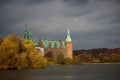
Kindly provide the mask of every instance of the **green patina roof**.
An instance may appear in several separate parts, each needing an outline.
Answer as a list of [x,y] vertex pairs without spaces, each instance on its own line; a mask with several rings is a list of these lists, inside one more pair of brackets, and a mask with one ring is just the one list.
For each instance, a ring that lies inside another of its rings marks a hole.
[[27,25],[28,24],[25,24],[24,33],[24,39],[28,39],[33,40],[32,34],[30,33],[29,32]]
[[[41,40],[42,46],[45,48],[66,48],[66,46],[65,41],[61,41],[47,40]],[[30,34],[27,26],[27,24],[25,24],[24,33],[24,39],[34,40],[33,39],[33,37],[31,33]],[[70,36],[70,32],[68,28],[68,31],[66,41],[72,41],[71,37]],[[38,42],[34,42],[34,46],[38,46]]]
[[52,48],[60,48],[62,45],[62,48],[66,48],[65,42],[63,41],[59,41],[47,40],[41,40],[42,44],[45,48],[51,47]]

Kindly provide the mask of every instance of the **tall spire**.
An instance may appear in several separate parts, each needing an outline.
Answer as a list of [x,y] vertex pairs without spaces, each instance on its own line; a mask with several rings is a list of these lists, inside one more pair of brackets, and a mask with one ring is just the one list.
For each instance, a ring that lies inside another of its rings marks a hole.
[[29,39],[29,34],[27,26],[27,24],[25,24],[24,33],[24,39]]
[[68,29],[66,41],[72,41],[71,37],[70,36],[70,30]]

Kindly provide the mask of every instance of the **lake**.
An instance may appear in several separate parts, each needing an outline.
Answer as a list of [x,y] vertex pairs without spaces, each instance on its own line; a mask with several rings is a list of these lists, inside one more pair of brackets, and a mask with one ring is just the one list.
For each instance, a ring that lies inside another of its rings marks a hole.
[[55,66],[51,66],[44,68],[46,69],[35,70],[31,70],[15,71],[0,71],[0,80],[120,80],[120,64],[85,64],[83,65],[71,65]]

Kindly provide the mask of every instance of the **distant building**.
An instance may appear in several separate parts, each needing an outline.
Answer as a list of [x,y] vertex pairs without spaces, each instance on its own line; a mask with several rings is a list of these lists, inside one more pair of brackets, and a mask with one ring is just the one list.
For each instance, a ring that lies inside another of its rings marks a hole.
[[[37,42],[34,42],[34,43],[34,45],[38,52],[39,52],[43,55],[47,57],[56,58],[56,55],[60,53],[64,55],[66,58],[73,58],[73,51],[72,44],[72,40],[70,36],[70,32],[68,28],[67,37],[65,41],[57,40],[42,40],[42,39]],[[27,26],[28,25],[25,25],[24,34],[24,39],[27,39],[35,41],[33,39],[31,32],[30,34],[27,27]]]

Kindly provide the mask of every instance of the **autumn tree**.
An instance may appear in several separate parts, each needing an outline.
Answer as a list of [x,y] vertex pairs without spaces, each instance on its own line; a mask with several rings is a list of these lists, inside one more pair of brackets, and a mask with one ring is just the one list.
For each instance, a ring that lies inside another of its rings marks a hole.
[[0,45],[3,41],[3,38],[4,37],[0,36]]
[[46,66],[47,60],[39,53],[37,53],[37,52],[33,45],[34,42],[31,40],[24,40],[15,35],[10,35],[5,38],[3,40],[0,45],[0,69],[18,69],[33,68],[41,68]]
[[6,37],[3,41],[0,46],[0,64],[1,68],[2,66],[6,68],[9,68],[7,67],[11,68],[15,68],[16,67],[16,63],[18,59],[19,47],[19,42],[17,42],[21,39],[18,37],[13,35],[9,35],[11,36]]

